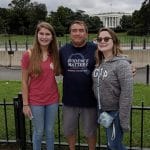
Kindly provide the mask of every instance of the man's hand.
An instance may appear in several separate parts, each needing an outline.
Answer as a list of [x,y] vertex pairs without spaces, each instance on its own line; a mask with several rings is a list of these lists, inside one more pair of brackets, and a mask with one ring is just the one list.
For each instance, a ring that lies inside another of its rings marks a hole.
[[131,69],[133,77],[136,75],[136,68],[132,63],[131,65]]

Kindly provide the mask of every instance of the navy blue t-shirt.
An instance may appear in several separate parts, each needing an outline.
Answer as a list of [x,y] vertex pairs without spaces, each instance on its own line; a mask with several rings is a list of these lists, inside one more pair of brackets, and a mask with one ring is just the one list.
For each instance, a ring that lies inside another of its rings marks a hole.
[[83,107],[95,107],[97,106],[96,102],[92,88],[92,71],[94,70],[95,64],[95,59],[94,54],[95,56],[96,45],[90,42],[88,42],[82,47],[77,47],[79,48],[74,47],[71,43],[67,44],[60,48],[60,62],[62,67],[63,73],[63,95],[62,100],[63,104],[68,106]]

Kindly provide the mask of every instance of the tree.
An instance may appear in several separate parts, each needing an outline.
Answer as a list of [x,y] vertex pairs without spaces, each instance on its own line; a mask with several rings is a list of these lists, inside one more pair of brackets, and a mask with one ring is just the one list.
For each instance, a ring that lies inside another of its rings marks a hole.
[[47,9],[45,4],[40,3],[40,4],[36,2],[32,3],[31,2],[30,8],[29,6],[27,14],[27,18],[28,26],[27,24],[28,28],[28,32],[29,34],[33,34],[35,30],[36,26],[39,21],[45,21],[46,19],[47,13]]
[[10,9],[9,10],[10,13],[9,14],[8,24],[9,28],[9,33],[22,34],[33,34],[33,33],[35,29],[36,24],[40,21],[45,21],[46,19],[47,13],[47,9],[45,4],[40,3],[40,4],[36,2],[32,3],[31,4],[30,0],[12,0],[10,4],[9,5]]
[[58,16],[57,12],[51,12],[51,16],[50,14],[49,19],[50,22],[53,26],[56,32],[56,35],[59,36],[63,36],[65,33],[65,27],[62,25],[61,20]]
[[142,5],[141,10],[140,8],[140,12],[141,16],[140,14],[141,17],[143,26],[142,27],[146,28],[142,31],[145,32],[142,34],[146,35],[148,32],[150,35],[150,18],[149,20],[150,16],[150,0],[145,0]]
[[67,31],[72,19],[72,17],[74,13],[71,9],[66,7],[61,6],[59,7],[58,8],[56,14],[57,19],[60,24],[60,25],[64,27],[65,33]]
[[133,20],[133,28],[129,31],[127,32],[130,34],[141,35],[145,35],[150,34],[150,18],[149,20],[150,16],[150,0],[145,0],[142,4],[142,5],[139,11],[136,10],[136,12],[135,10],[132,16]]
[[97,33],[98,30],[101,26],[102,28],[102,23],[99,18],[100,17],[93,16],[95,17],[90,16],[87,14],[85,14],[85,11],[81,10],[76,10],[78,11],[74,12],[70,9],[66,7],[61,6],[59,7],[58,8],[56,12],[51,11],[51,12],[48,18],[47,19],[54,27],[56,31],[57,35],[63,35],[64,33],[68,33],[69,29],[68,31],[70,25],[72,21],[77,20],[82,20],[86,22],[88,26],[89,30],[89,32],[93,33]]
[[8,10],[5,8],[0,8],[0,30],[1,28],[0,33],[7,33],[8,27]]
[[103,25],[102,21],[100,21],[100,18],[96,16],[92,16],[94,17],[89,17],[89,19],[87,23],[88,23],[89,33],[98,33],[98,31]]
[[120,21],[121,28],[125,31],[127,31],[133,27],[132,18],[132,16],[123,15]]
[[8,4],[9,8],[10,6],[9,21],[8,23],[10,28],[9,28],[10,30],[9,31],[10,33],[21,34],[25,34],[27,30],[26,23],[27,25],[27,14],[28,8],[30,5],[30,0],[12,0],[11,3]]

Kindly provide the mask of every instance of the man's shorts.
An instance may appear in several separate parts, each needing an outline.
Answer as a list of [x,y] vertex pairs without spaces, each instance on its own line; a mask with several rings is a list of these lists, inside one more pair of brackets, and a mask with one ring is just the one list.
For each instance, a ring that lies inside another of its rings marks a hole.
[[97,108],[83,108],[77,107],[63,106],[63,123],[64,135],[67,136],[76,135],[78,126],[78,120],[80,116],[80,121],[82,125],[83,131],[85,136],[88,137],[96,136],[97,126]]

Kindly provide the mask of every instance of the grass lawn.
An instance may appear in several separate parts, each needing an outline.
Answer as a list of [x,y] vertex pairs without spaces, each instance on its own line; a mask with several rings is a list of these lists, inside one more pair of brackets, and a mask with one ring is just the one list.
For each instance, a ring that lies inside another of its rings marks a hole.
[[[11,43],[14,44],[15,44],[16,41],[18,45],[25,45],[27,40],[28,44],[32,44],[34,35],[10,35],[0,34],[0,45],[4,45],[6,41],[8,44],[8,40],[11,40]],[[134,44],[138,43],[137,44],[143,43],[143,40],[146,39],[146,42],[149,43],[150,43],[150,36],[129,36],[125,33],[117,33],[118,37],[122,44],[123,43],[131,43],[131,40],[134,40]],[[58,43],[62,42],[61,43],[63,44],[70,41],[69,36],[69,34],[66,34],[62,37],[57,37]],[[88,36],[88,40],[90,41],[94,40],[92,39],[97,37],[97,34],[89,34]]]
[[[2,99],[6,99],[7,102],[12,102],[14,96],[15,97],[21,90],[21,85],[20,81],[0,81],[0,103],[4,100]],[[150,86],[147,86],[143,84],[135,84],[134,87],[134,96],[133,105],[136,106],[141,106],[141,102],[143,101],[144,102],[144,106],[150,106]],[[140,140],[141,132],[140,134],[141,124],[141,111],[133,110],[133,116],[132,120],[133,126],[132,134],[133,138],[132,145],[135,146],[140,146]],[[143,142],[143,146],[146,147],[150,147],[150,141],[149,143],[150,136],[150,132],[149,128],[150,122],[149,115],[150,117],[150,111],[145,111],[144,114],[144,125],[143,138],[144,138]],[[15,133],[13,107],[8,106],[7,109],[8,128],[9,134],[9,139],[15,139]],[[5,128],[4,121],[5,123],[4,116],[3,106],[0,106],[0,117],[1,121],[0,126],[0,139],[5,139]],[[129,136],[128,132],[125,136],[124,143],[127,145],[129,145]],[[57,122],[55,128],[56,134],[55,132],[56,141],[58,141],[58,133],[57,126],[58,125]],[[61,96],[62,94],[62,84],[61,82],[57,85],[59,86],[60,94]],[[62,131],[62,125],[61,128],[61,137],[62,141],[65,141],[64,138]],[[105,137],[104,130],[105,129],[101,128],[102,131],[101,132],[102,137]],[[102,144],[104,144],[106,143],[105,138],[102,138]],[[81,135],[82,142],[85,142],[84,137],[83,139]],[[28,119],[27,122],[29,122]],[[61,114],[60,117],[61,119]]]
[[[15,97],[21,90],[21,85],[20,81],[0,81],[0,103],[4,98],[8,101],[11,102],[13,97]],[[150,87],[143,84],[134,84],[134,90],[133,94],[134,92],[133,105],[136,106],[141,106],[141,102],[143,101],[145,106],[150,106],[150,99],[149,101],[150,95]],[[57,85],[59,86],[60,94],[61,96],[62,92],[62,86],[61,82]]]

